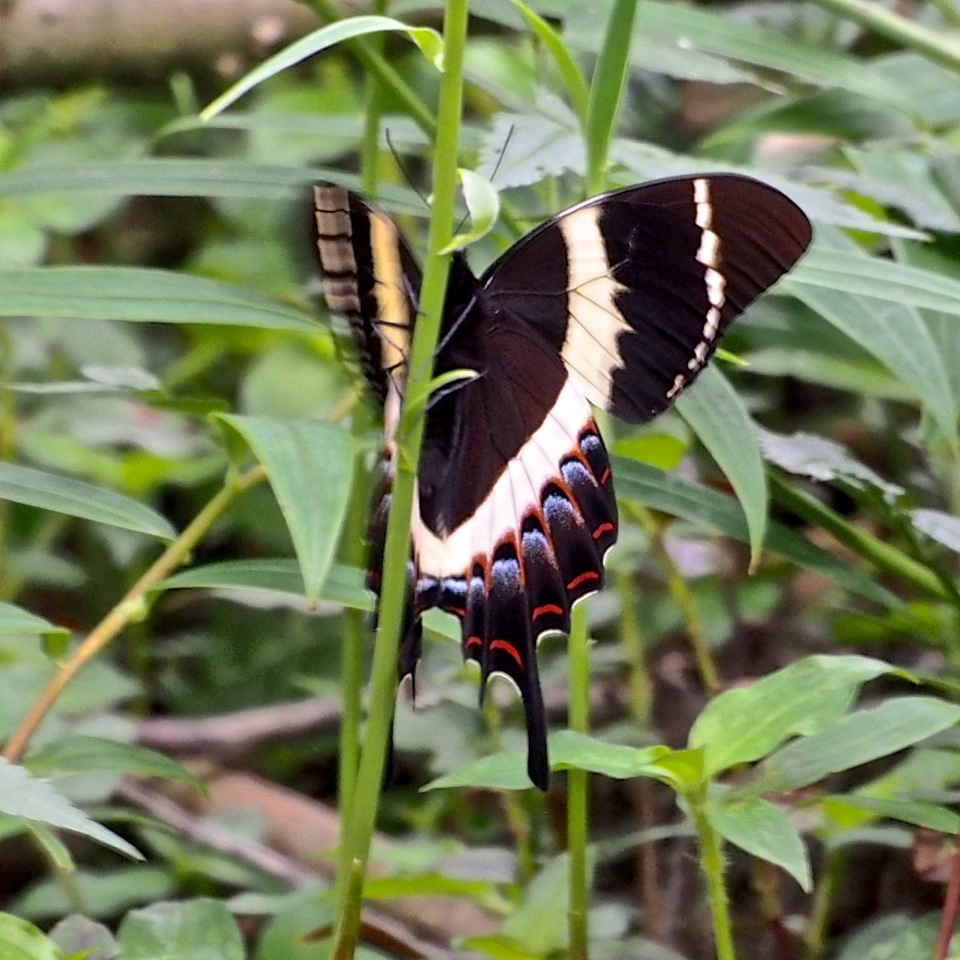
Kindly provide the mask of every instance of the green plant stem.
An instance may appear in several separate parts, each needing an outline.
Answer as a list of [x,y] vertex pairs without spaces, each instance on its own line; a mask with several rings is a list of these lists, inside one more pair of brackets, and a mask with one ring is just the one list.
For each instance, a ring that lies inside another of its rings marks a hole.
[[[520,883],[527,885],[537,871],[533,853],[531,823],[528,811],[523,802],[523,795],[520,791],[504,790],[499,795],[504,811],[508,828],[514,839],[516,850]],[[503,749],[499,710],[494,697],[486,696],[482,711],[493,753]]]
[[[589,873],[587,854],[589,811],[589,775],[587,770],[572,768],[568,771],[567,828],[570,863],[569,882],[569,955],[572,960],[585,960],[588,956],[588,919]],[[568,642],[569,682],[569,725],[571,729],[584,734],[589,733],[590,686],[588,636],[586,608],[584,603],[580,603],[574,608],[571,618],[571,630]]]
[[229,474],[224,486],[201,510],[181,534],[177,537],[76,649],[52,677],[7,742],[2,755],[9,762],[14,763],[20,760],[32,736],[70,682],[83,667],[100,653],[130,621],[144,613],[148,593],[154,589],[188,558],[195,547],[216,521],[238,497],[267,478],[264,469],[258,465],[242,474]]
[[908,583],[925,594],[936,599],[950,601],[951,598],[935,573],[908,557],[900,551],[845,520],[813,497],[791,486],[775,473],[770,472],[769,477],[772,495],[778,502],[806,521],[828,532],[839,542],[870,562],[880,570]]
[[843,848],[830,850],[825,860],[822,873],[816,885],[810,921],[805,932],[806,960],[819,960],[823,953],[826,937],[826,931],[835,894],[838,888],[846,860],[846,854]]
[[644,643],[633,593],[633,586],[630,575],[619,571],[615,576],[615,584],[620,600],[620,615],[618,627],[620,645],[624,652],[628,667],[628,685],[631,713],[638,724],[645,727],[649,724],[651,704],[650,684],[644,658]]
[[591,84],[587,115],[587,166],[586,185],[589,194],[600,193],[604,188],[609,147],[627,75],[629,52],[638,0],[615,0],[609,18],[604,42],[599,54]]
[[[359,763],[359,750],[362,714],[362,692],[364,676],[364,645],[366,629],[364,612],[354,609],[345,609],[343,615],[343,630],[340,677],[343,709],[339,734],[338,773],[338,811],[345,812],[355,789]],[[340,559],[345,565],[362,568],[365,563],[365,537],[369,504],[369,486],[364,453],[359,453],[355,459],[354,478],[363,478],[363,482],[355,483],[348,506],[340,543]],[[345,843],[341,842],[339,852],[339,865],[338,882],[343,882],[349,873],[349,853]],[[360,433],[360,417],[354,419],[354,434]]]
[[626,510],[644,529],[650,540],[651,548],[656,555],[664,570],[671,595],[681,613],[703,686],[712,697],[722,690],[720,676],[711,654],[704,629],[692,592],[665,545],[663,540],[661,528],[650,511],[637,504],[629,503]]
[[[355,59],[379,82],[393,93],[417,125],[432,139],[437,136],[437,121],[413,90],[393,67],[381,56],[373,51],[367,42],[357,40],[347,41],[345,45]],[[310,4],[327,23],[334,23],[344,18],[331,0],[310,0]]]
[[699,841],[701,864],[706,880],[708,901],[713,921],[716,942],[717,960],[735,960],[735,954],[728,900],[724,883],[724,867],[721,836],[714,830],[707,813],[707,799],[705,793],[695,797],[688,797],[692,818]]
[[[402,417],[384,556],[384,573],[379,622],[372,670],[370,708],[353,801],[347,810],[346,838],[350,876],[365,875],[375,821],[397,686],[397,651],[404,620],[413,497],[424,425],[423,419]],[[449,270],[449,257],[439,253],[452,238],[462,100],[463,67],[467,30],[467,0],[449,0],[444,14],[445,70],[441,80],[433,174],[433,207],[419,308],[407,370],[406,398],[416,399],[427,394]],[[359,934],[361,884],[351,883],[341,908],[332,955],[337,960],[353,957]]]
[[[379,191],[380,125],[383,84],[372,74],[367,80],[366,89],[365,116],[360,161],[362,190],[365,195],[372,198],[377,196]],[[384,39],[383,34],[374,34],[367,39],[367,46],[372,56],[383,59]],[[374,15],[387,15],[390,0],[372,0],[370,13]]]
[[871,0],[815,0],[818,4],[842,17],[878,34],[897,44],[913,49],[930,60],[955,71],[960,71],[960,44],[947,33],[938,32],[906,19],[893,11]]

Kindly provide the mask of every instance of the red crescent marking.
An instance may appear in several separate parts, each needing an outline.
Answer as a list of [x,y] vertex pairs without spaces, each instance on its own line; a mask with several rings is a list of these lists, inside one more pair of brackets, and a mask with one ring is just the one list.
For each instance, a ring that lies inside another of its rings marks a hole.
[[614,531],[614,525],[609,522],[604,522],[594,531],[592,535],[594,539],[597,539],[606,532]]
[[490,644],[490,649],[503,649],[513,657],[521,669],[524,667],[522,659],[519,653],[515,647],[507,641],[502,639],[494,639]]
[[564,612],[562,608],[554,604],[545,604],[534,609],[532,616],[534,620],[540,616],[547,613],[553,613],[562,616]]
[[479,636],[473,635],[466,639],[465,644],[467,647],[476,646],[482,646],[483,641]]
[[573,590],[582,583],[592,580],[599,580],[599,573],[592,571],[586,571],[575,578],[571,582],[567,584],[567,590]]
[[602,487],[609,481],[611,473],[609,466],[604,469],[604,471],[599,482]]
[[459,607],[451,607],[446,607],[446,611],[455,615],[463,619],[466,615],[466,609]]

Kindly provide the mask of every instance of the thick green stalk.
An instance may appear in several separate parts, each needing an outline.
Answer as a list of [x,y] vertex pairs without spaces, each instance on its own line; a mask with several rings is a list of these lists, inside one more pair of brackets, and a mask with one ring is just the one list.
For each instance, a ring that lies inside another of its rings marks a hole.
[[[367,197],[374,198],[379,194],[380,126],[383,87],[380,80],[371,74],[367,81],[365,95],[365,118],[360,160],[362,191]],[[367,38],[367,45],[372,56],[383,58],[384,39],[383,34],[376,34]],[[389,6],[389,0],[372,0],[370,13],[374,15],[387,15]]]
[[[569,881],[569,955],[572,960],[588,960],[588,926],[589,870],[587,859],[589,812],[589,773],[585,770],[571,768],[568,773],[567,817],[568,821],[568,847],[570,860]],[[568,641],[569,687],[569,728],[581,733],[589,734],[590,685],[587,619],[585,603],[580,603],[574,608],[571,619],[571,631]]]
[[898,44],[913,49],[930,60],[955,71],[960,71],[960,43],[947,31],[938,31],[909,20],[873,0],[814,0],[819,4],[843,18],[850,20]]
[[708,901],[713,921],[716,942],[717,960],[735,960],[735,954],[728,900],[724,883],[724,868],[721,837],[713,828],[706,811],[706,796],[693,798],[688,797],[693,823],[698,836],[701,863],[707,886]]
[[587,167],[586,184],[589,194],[596,194],[604,189],[608,152],[627,75],[629,52],[638,0],[615,0],[608,22],[606,35],[597,62],[591,84],[586,127]]
[[[346,811],[347,867],[352,878],[365,874],[376,816],[396,692],[398,646],[404,618],[413,498],[424,424],[422,418],[401,419],[402,430],[398,436],[398,452],[384,556],[384,575],[379,622],[371,682],[371,704],[353,801]],[[407,398],[424,397],[432,374],[432,359],[437,341],[449,267],[449,257],[439,253],[450,241],[453,231],[464,58],[467,30],[467,0],[448,0],[445,16],[445,71],[441,80],[433,177],[433,206],[419,309],[408,366]],[[354,955],[359,933],[361,883],[351,883],[341,908],[333,954],[334,960],[346,960]]]

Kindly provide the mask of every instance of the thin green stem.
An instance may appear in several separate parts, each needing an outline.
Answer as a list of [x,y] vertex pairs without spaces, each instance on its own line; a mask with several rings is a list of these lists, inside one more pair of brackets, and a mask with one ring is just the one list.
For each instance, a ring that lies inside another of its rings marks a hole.
[[179,536],[148,569],[60,667],[48,683],[9,739],[1,755],[9,762],[15,763],[21,758],[32,736],[77,673],[103,650],[130,621],[143,613],[148,593],[154,589],[178,567],[187,560],[195,547],[216,521],[239,496],[267,478],[262,466],[256,466],[245,473],[229,475],[224,486],[203,508]]
[[664,570],[671,595],[681,613],[703,686],[711,696],[720,692],[722,688],[719,672],[713,660],[703,625],[692,593],[686,581],[663,542],[662,531],[650,511],[636,504],[627,504],[627,510],[632,517],[639,522],[648,535],[652,549]]
[[[338,808],[342,816],[347,809],[355,789],[359,763],[359,749],[362,714],[362,692],[364,676],[364,642],[366,633],[365,616],[361,610],[347,609],[343,615],[343,629],[340,676],[343,710],[339,734],[338,777]],[[348,566],[363,567],[365,560],[365,537],[369,500],[365,456],[361,453],[356,456],[354,471],[355,480],[342,533],[339,555],[341,562]],[[339,853],[340,870],[337,880],[342,883],[349,874],[349,852],[345,843],[341,842]],[[363,417],[354,417],[354,434],[360,432],[359,422]]]
[[842,17],[878,34],[898,44],[912,49],[929,59],[955,71],[960,71],[960,44],[947,32],[939,32],[911,21],[872,0],[814,0],[820,5]]
[[935,573],[908,557],[900,551],[845,520],[813,497],[791,486],[775,473],[769,472],[771,492],[775,500],[808,522],[828,532],[839,542],[870,562],[880,570],[908,583],[927,595],[936,599],[950,601],[950,597]]
[[[379,623],[371,679],[371,704],[353,800],[347,811],[346,839],[351,876],[365,876],[376,815],[397,687],[397,656],[400,634],[404,626],[411,522],[416,470],[423,436],[423,418],[415,418],[408,425],[402,416],[399,438],[384,556],[384,572]],[[415,398],[427,394],[447,283],[450,258],[439,253],[452,238],[462,100],[463,71],[468,21],[466,0],[449,0],[446,6],[444,29],[445,71],[441,79],[433,176],[433,205],[419,309],[407,368],[409,375],[405,396]],[[361,883],[351,883],[341,907],[332,956],[337,960],[347,960],[354,955],[359,934]]]
[[[392,92],[416,124],[432,139],[437,135],[437,121],[413,90],[393,67],[381,56],[373,51],[365,40],[351,40],[345,44],[351,54],[371,76]],[[310,0],[310,4],[326,22],[331,23],[344,19],[332,0]]]
[[[589,870],[587,858],[589,811],[589,775],[586,770],[571,768],[568,773],[567,828],[570,863],[569,880],[569,953],[571,960],[588,960],[588,926]],[[571,729],[584,734],[589,734],[590,685],[587,617],[585,603],[580,603],[573,609],[568,647],[570,704],[569,709],[569,725]]]
[[831,849],[826,858],[821,875],[815,889],[813,906],[810,916],[810,921],[805,932],[806,960],[820,960],[823,953],[826,939],[826,932],[835,895],[838,889],[846,860],[846,854],[843,848]]
[[[361,179],[363,193],[370,198],[376,197],[379,191],[380,129],[382,94],[383,88],[381,82],[372,74],[367,80],[366,91],[365,117],[360,159]],[[384,40],[383,34],[373,34],[367,40],[368,48],[373,56],[383,58]],[[372,0],[370,13],[374,15],[387,15],[390,0]]]
[[694,798],[688,797],[692,818],[699,842],[701,863],[707,886],[707,895],[713,921],[716,942],[717,960],[735,960],[735,954],[728,900],[724,882],[724,867],[721,836],[714,830],[707,813],[707,802],[705,794]]
[[651,704],[650,682],[644,658],[644,641],[635,601],[632,580],[626,573],[618,572],[615,576],[615,586],[620,599],[619,639],[621,648],[624,652],[628,667],[628,685],[631,713],[638,724],[645,727],[649,723]]

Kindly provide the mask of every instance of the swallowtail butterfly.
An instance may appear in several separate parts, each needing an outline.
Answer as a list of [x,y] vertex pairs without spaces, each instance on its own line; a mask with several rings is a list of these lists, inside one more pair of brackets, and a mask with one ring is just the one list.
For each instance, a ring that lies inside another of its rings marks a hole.
[[[528,735],[528,772],[533,783],[545,790],[549,780],[545,719],[536,658],[536,641],[547,632],[569,632],[571,605],[604,585],[604,557],[617,538],[617,509],[608,456],[592,413],[591,404],[632,423],[646,422],[665,410],[704,368],[731,322],[796,263],[811,242],[811,225],[801,210],[778,190],[743,175],[707,174],[645,183],[589,199],[551,218],[511,247],[477,279],[459,253],[451,265],[434,373],[467,369],[479,375],[434,395],[428,408],[413,519],[407,628],[400,655],[400,677],[412,674],[420,655],[420,615],[436,606],[460,619],[463,656],[481,666],[481,698],[490,675],[503,674],[516,685],[524,701]],[[368,585],[378,593],[396,450],[395,437],[421,281],[419,266],[393,220],[358,196],[330,183],[314,187],[314,236],[328,307],[348,318],[360,344],[366,375],[384,406],[386,449],[371,527]]]

